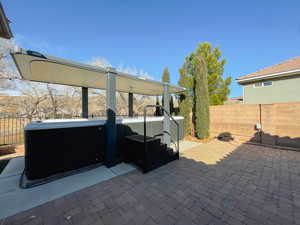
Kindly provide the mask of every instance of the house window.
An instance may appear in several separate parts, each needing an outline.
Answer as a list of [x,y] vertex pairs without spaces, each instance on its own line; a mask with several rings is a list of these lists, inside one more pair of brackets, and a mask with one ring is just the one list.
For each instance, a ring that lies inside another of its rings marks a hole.
[[258,83],[254,83],[254,87],[262,87],[262,82],[256,82]]
[[272,86],[273,84],[273,82],[271,81],[268,81],[264,82],[260,82],[254,83],[254,86],[255,88],[260,87]]
[[271,81],[265,81],[267,82],[263,82],[263,86],[272,86],[273,84],[273,82]]

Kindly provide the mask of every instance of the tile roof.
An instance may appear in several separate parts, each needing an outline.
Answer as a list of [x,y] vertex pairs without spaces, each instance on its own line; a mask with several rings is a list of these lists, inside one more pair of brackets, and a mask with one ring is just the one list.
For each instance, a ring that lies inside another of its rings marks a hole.
[[237,80],[241,80],[249,78],[258,77],[258,78],[262,76],[267,75],[284,72],[292,71],[296,70],[300,70],[300,56],[298,56],[282,62],[278,64],[273,65],[257,71],[253,73],[248,74],[244,76],[239,77]]

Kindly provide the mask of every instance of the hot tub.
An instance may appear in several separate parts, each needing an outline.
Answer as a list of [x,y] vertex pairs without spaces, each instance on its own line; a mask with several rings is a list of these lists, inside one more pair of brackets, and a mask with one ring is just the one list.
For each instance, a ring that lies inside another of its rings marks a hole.
[[[106,149],[105,125],[106,119],[69,119],[67,120],[47,120],[39,122],[32,122],[27,125],[24,130],[25,134],[25,167],[24,174],[27,180],[38,180],[60,175],[68,174],[73,171],[103,163],[105,159]],[[131,118],[117,118],[117,158],[121,163],[122,159],[122,152],[126,150],[125,137],[130,135],[137,134],[143,135],[144,129],[144,121],[143,117],[135,117]],[[147,117],[147,136],[155,136],[160,137],[163,132],[163,117]],[[179,136],[181,140],[183,137],[183,117],[173,117],[179,124],[180,129]],[[171,140],[175,142],[177,137],[177,131],[175,123],[171,122]]]

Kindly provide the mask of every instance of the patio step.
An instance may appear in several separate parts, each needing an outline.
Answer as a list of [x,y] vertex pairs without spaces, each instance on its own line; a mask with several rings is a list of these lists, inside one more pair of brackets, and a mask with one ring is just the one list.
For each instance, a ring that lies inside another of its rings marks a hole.
[[165,144],[161,142],[160,138],[146,137],[146,142],[144,142],[144,135],[132,135],[126,137],[127,150],[124,152],[123,157],[125,162],[131,162],[135,163],[139,167],[140,167],[143,172],[146,173],[157,168],[166,164],[174,160],[179,159],[179,154],[175,153],[173,149],[169,147]]

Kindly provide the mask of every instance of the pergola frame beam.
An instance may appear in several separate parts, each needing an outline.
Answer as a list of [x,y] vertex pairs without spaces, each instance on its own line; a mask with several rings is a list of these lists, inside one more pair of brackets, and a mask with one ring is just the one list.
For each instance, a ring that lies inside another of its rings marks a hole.
[[88,88],[84,87],[82,87],[82,117],[84,118],[88,118],[89,113],[88,110],[89,112],[88,107]]
[[[170,119],[168,115],[169,113],[170,115],[170,102],[169,85],[168,83],[164,83],[163,100],[164,98],[163,104],[164,104],[163,106],[165,110],[164,112],[163,127],[163,142],[169,147],[171,142],[170,131]],[[165,112],[166,111],[168,112]]]
[[116,165],[117,163],[117,135],[116,114],[116,73],[114,69],[110,67],[107,71],[107,76],[106,103],[106,112],[107,116],[106,127],[106,146],[107,150],[106,151],[105,164],[107,167],[111,167]]
[[[22,78],[27,80],[48,83],[66,85],[99,89],[107,89],[106,84],[106,75],[107,77],[106,69],[101,67],[80,63],[43,54],[38,52],[22,49],[15,50],[17,51],[11,54],[16,64],[19,72]],[[115,70],[116,76],[116,91],[130,93],[152,96],[163,95],[163,83],[156,81],[139,77],[133,74],[129,74],[118,71]],[[169,85],[169,93],[178,93],[184,91],[184,88]]]
[[128,93],[128,115],[129,117],[133,117],[134,112],[133,111],[133,93]]

